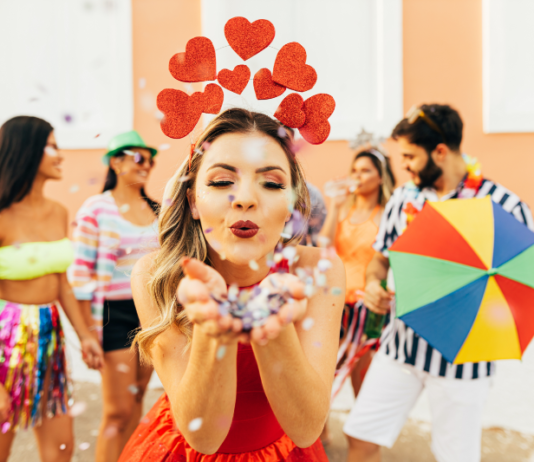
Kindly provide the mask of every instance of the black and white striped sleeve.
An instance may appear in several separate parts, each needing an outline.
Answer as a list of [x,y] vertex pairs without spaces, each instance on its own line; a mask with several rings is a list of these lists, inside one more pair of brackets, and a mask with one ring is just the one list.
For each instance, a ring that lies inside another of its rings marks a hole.
[[402,213],[403,191],[403,186],[394,191],[394,193],[386,205],[382,217],[378,233],[372,248],[381,253],[386,257],[388,257],[388,248],[391,246],[398,236],[396,223],[400,220],[400,214]]

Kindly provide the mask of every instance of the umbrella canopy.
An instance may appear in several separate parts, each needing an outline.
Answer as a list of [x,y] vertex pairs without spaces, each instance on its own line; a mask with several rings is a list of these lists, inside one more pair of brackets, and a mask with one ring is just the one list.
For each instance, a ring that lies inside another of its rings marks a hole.
[[534,335],[534,233],[489,198],[461,199],[427,203],[407,229],[390,248],[390,261],[395,280],[397,316],[443,355],[446,360],[454,364],[505,359],[520,359]]

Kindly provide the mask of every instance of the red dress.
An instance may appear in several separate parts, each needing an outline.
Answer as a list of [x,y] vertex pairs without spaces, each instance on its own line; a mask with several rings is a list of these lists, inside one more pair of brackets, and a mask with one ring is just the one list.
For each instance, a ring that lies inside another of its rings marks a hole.
[[329,462],[319,439],[311,447],[304,449],[298,448],[282,430],[271,408],[263,389],[259,372],[253,351],[250,345],[239,344],[237,358],[237,396],[231,428],[225,440],[217,453],[212,455],[201,454],[192,448],[175,426],[167,395],[163,394],[139,425],[128,442],[118,462],[243,462],[247,461],[262,462]]

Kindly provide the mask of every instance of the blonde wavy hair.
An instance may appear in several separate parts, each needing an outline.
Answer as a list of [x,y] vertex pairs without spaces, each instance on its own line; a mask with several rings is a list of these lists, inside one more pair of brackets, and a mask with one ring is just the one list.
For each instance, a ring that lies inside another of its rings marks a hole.
[[[202,162],[204,143],[212,143],[221,136],[232,133],[256,133],[267,136],[277,142],[286,154],[290,167],[292,189],[294,193],[294,209],[300,212],[304,220],[308,220],[310,212],[309,196],[301,166],[292,151],[292,138],[285,130],[281,130],[282,125],[267,115],[238,108],[224,111],[208,125],[196,143],[190,163],[186,160],[167,184],[159,217],[159,242],[161,247],[154,261],[154,271],[151,275],[147,288],[158,310],[158,315],[151,325],[138,331],[133,341],[132,348],[137,348],[142,361],[151,363],[150,351],[156,338],[174,324],[187,337],[189,346],[192,335],[192,326],[182,308],[178,303],[176,293],[179,283],[184,276],[182,268],[179,264],[180,259],[185,256],[198,259],[211,266],[208,251],[208,246],[199,220],[193,219],[187,196],[187,190],[195,188],[196,177]],[[283,244],[298,243],[305,231],[305,226],[288,240],[283,240]]]

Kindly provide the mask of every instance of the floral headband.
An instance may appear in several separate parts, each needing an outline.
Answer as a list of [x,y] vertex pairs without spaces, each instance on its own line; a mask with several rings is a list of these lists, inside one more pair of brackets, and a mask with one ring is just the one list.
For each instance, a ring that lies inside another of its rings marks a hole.
[[[160,123],[163,133],[172,139],[181,139],[193,131],[202,114],[218,114],[221,110],[224,100],[222,87],[237,94],[241,94],[249,83],[251,75],[249,67],[243,64],[236,66],[234,70],[224,69],[217,72],[215,49],[210,39],[203,37],[194,37],[188,41],[185,52],[175,54],[169,61],[169,71],[174,78],[183,82],[201,82],[218,80],[219,85],[210,82],[202,92],[196,92],[191,95],[177,89],[164,89],[157,96],[157,108],[165,114]],[[256,98],[260,100],[272,99],[282,95],[287,89],[299,92],[304,92],[312,89],[317,81],[317,74],[314,68],[306,63],[307,56],[304,47],[295,41],[284,45],[278,52],[272,70],[265,68],[258,70],[252,79]],[[331,128],[328,120],[335,108],[335,102],[332,96],[324,93],[316,94],[305,100],[297,93],[291,93],[282,100],[273,116],[284,125],[298,130],[304,139],[312,144],[321,144],[328,138]],[[230,47],[245,61],[268,47],[275,37],[275,28],[270,21],[261,19],[251,23],[244,17],[234,17],[225,24],[224,33]],[[194,152],[194,145],[190,153],[190,161]]]

